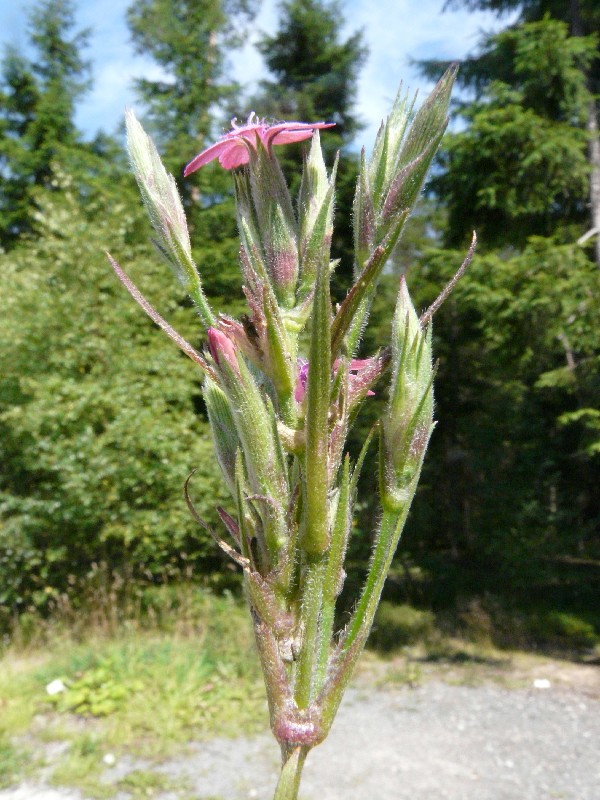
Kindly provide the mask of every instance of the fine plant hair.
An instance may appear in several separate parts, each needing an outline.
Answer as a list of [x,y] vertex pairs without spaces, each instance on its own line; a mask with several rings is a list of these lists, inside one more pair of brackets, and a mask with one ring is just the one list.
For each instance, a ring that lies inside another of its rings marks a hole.
[[[369,357],[357,357],[379,281],[397,244],[447,126],[449,99],[457,68],[451,66],[418,111],[408,94],[400,91],[368,157],[363,148],[354,201],[354,282],[337,308],[332,305],[329,280],[337,264],[329,259],[334,221],[336,162],[327,170],[319,142],[332,122],[288,122],[268,124],[252,113],[245,124],[232,120],[232,130],[191,160],[183,173],[187,177],[214,159],[232,173],[240,238],[240,264],[248,314],[237,320],[213,309],[194,261],[184,212],[173,177],[166,172],[154,145],[131,111],[127,115],[128,146],[132,167],[154,230],[154,244],[192,298],[208,342],[203,351],[196,350],[152,307],[110,255],[111,266],[132,297],[200,370],[216,458],[231,496],[230,508],[217,508],[224,530],[216,531],[197,514],[193,500],[193,473],[184,484],[185,501],[194,518],[241,570],[266,688],[272,730],[281,748],[282,768],[274,800],[295,800],[306,755],[326,737],[370,631],[384,584],[417,487],[434,421],[432,335],[432,318],[472,259],[476,238],[455,278],[419,319],[404,276],[400,276],[390,340]],[[336,628],[336,605],[346,577],[344,566],[361,470],[368,448],[379,443],[379,514],[366,578],[346,625]],[[345,449],[348,433],[360,410],[375,392],[388,399],[356,462]],[[276,146],[310,139],[297,201],[293,202],[275,152]]]

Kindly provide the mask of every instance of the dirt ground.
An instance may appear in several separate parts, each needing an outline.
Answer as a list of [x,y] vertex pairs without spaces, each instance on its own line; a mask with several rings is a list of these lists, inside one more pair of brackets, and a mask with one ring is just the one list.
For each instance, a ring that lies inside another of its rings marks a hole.
[[[303,800],[496,800],[600,800],[600,668],[523,656],[504,663],[502,659],[479,663],[430,664],[400,659],[388,662],[366,659],[358,678],[345,699],[328,740],[308,757],[300,795]],[[156,766],[120,759],[105,771],[106,782],[114,782],[133,769],[153,769],[169,776],[171,786],[185,785],[185,792],[175,790],[150,795],[158,800],[272,800],[278,765],[278,751],[270,734],[250,738],[218,739],[190,745],[181,756]],[[0,792],[0,800],[84,800],[79,793],[30,784]],[[130,797],[121,792],[119,800]]]

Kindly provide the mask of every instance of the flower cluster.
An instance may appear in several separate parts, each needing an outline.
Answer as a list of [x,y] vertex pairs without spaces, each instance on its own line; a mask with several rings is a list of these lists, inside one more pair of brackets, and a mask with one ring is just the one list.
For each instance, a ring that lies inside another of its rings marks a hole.
[[[199,353],[163,320],[113,261],[116,272],[137,301],[203,371],[205,400],[218,463],[231,494],[231,510],[217,509],[225,530],[225,540],[197,517],[185,485],[186,500],[197,519],[242,569],[267,691],[273,731],[282,749],[283,767],[276,799],[295,799],[304,756],[327,735],[346,685],[367,638],[385,580],[415,491],[433,423],[433,402],[430,312],[419,321],[403,278],[400,282],[390,344],[368,358],[357,355],[379,278],[399,238],[445,128],[448,104],[455,71],[450,69],[415,116],[407,97],[399,95],[377,138],[371,157],[362,156],[354,203],[355,280],[342,303],[335,308],[329,296],[336,164],[327,171],[318,138],[332,123],[266,122],[252,115],[198,155],[185,167],[186,176],[213,160],[232,172],[240,237],[240,266],[249,312],[240,320],[213,312],[192,259],[181,201],[151,142],[132,115],[128,116],[129,149],[135,173],[157,235],[157,245],[189,290],[207,331],[207,351]],[[361,468],[372,439],[370,434],[355,464],[346,451],[347,434],[365,399],[385,376],[389,395],[379,422],[381,514],[367,577],[346,628],[336,631],[336,603],[345,579],[344,563]],[[293,203],[273,146],[311,139],[298,198]]]

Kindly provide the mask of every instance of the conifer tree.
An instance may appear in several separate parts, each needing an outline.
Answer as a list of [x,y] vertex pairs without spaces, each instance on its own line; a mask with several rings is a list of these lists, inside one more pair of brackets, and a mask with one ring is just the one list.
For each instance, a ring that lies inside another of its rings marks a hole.
[[54,161],[62,154],[81,147],[74,121],[75,103],[89,87],[89,66],[81,54],[87,43],[87,31],[76,32],[74,3],[69,0],[42,0],[31,10],[28,27],[29,39],[36,56],[30,60],[11,46],[6,49],[0,70],[0,244],[7,246],[25,231],[30,230],[36,188],[50,186]]
[[146,113],[147,127],[155,139],[166,166],[176,179],[194,235],[194,242],[203,249],[198,257],[209,292],[229,303],[239,295],[237,234],[231,189],[221,171],[210,168],[204,171],[192,190],[192,183],[182,180],[183,165],[202,149],[222,119],[237,90],[237,85],[226,76],[225,53],[239,41],[237,27],[253,14],[253,0],[135,0],[129,7],[127,17],[136,51],[153,57],[165,73],[162,79],[138,79],[136,88]]
[[264,92],[262,111],[287,118],[316,120],[321,118],[337,123],[334,131],[323,144],[330,154],[350,143],[361,126],[354,109],[356,98],[358,74],[367,54],[361,31],[357,31],[344,41],[341,32],[344,20],[339,3],[325,0],[285,0],[281,4],[278,30],[271,36],[264,36],[258,46],[274,79],[262,81],[261,85]]
[[[450,555],[460,563],[461,583],[502,592],[502,581],[509,581],[512,597],[528,602],[545,597],[548,585],[560,587],[561,602],[580,603],[598,588],[566,565],[567,560],[598,557],[593,532],[600,520],[597,492],[600,435],[598,399],[598,305],[594,298],[599,277],[590,229],[595,230],[594,158],[598,60],[598,8],[596,3],[512,2],[508,0],[459,0],[449,5],[499,11],[520,10],[520,18],[498,34],[484,37],[477,53],[463,62],[457,79],[473,93],[457,106],[465,127],[446,137],[437,175],[432,182],[435,198],[447,214],[446,245],[461,248],[476,228],[479,254],[446,307],[441,310],[437,327],[439,362],[437,402],[446,421],[434,435],[425,481],[430,496],[407,534],[414,555],[421,548],[440,555],[440,563]],[[414,275],[425,306],[431,295],[428,286],[460,260],[460,251],[430,251]],[[439,72],[440,61],[424,65],[429,74]]]
[[462,244],[476,227],[482,246],[491,247],[506,243],[522,248],[530,235],[558,235],[559,228],[566,240],[576,238],[588,227],[589,164],[586,125],[590,96],[587,86],[587,70],[596,56],[597,44],[593,37],[570,36],[566,22],[546,19],[513,27],[485,39],[479,55],[466,64],[463,81],[475,84],[477,99],[464,101],[459,108],[467,128],[449,137],[441,161],[442,172],[431,186],[448,207],[447,243],[452,245]]
[[[600,99],[600,7],[595,0],[457,0],[449,0],[449,8],[465,7],[472,10],[487,10],[502,14],[516,11],[520,14],[512,27],[503,34],[505,42],[488,38],[480,53],[462,62],[459,81],[472,88],[480,95],[497,80],[511,85],[527,54],[522,52],[520,59],[514,59],[511,53],[511,37],[518,37],[520,31],[530,31],[530,37],[539,35],[538,56],[543,56],[537,65],[528,64],[538,72],[533,83],[537,84],[538,101],[547,89],[550,98],[555,97],[557,88],[579,105],[575,116],[565,120],[584,131],[584,150],[579,145],[573,171],[577,173],[581,165],[581,153],[585,153],[588,174],[580,200],[587,210],[579,219],[584,229],[583,236],[588,236],[594,244],[595,263],[600,267]],[[564,121],[564,105],[559,109],[547,108],[549,120]],[[426,67],[427,71],[437,71],[441,64],[431,61]],[[563,154],[555,153],[557,162],[566,155],[563,149]],[[539,52],[543,43],[548,48],[545,54]],[[547,142],[545,151],[550,152],[553,142]],[[549,33],[554,31],[554,43],[549,42]],[[580,191],[580,174],[575,179]],[[529,23],[538,23],[532,27],[527,27]]]
[[243,0],[199,0],[135,0],[128,9],[127,17],[134,45],[137,51],[154,58],[166,75],[161,79],[137,79],[136,86],[140,99],[147,109],[148,126],[164,155],[165,166],[178,178],[182,167],[196,150],[201,149],[206,139],[213,131],[215,117],[235,92],[237,85],[226,77],[224,63],[225,49],[236,43],[236,33],[231,20],[235,17],[237,23],[251,13],[251,6]]

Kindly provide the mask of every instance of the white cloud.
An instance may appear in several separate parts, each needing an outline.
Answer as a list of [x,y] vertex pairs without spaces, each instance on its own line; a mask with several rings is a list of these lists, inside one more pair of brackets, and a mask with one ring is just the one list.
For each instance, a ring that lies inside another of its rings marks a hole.
[[385,117],[402,81],[403,86],[424,96],[433,86],[421,76],[411,60],[431,58],[448,59],[460,58],[475,47],[482,29],[489,30],[500,27],[498,21],[492,14],[458,12],[442,14],[443,0],[380,0],[375,4],[365,0],[350,0],[347,6],[346,27],[347,33],[362,27],[370,51],[369,58],[363,69],[359,82],[358,111],[367,126],[360,136],[368,145],[372,144],[381,120]]

